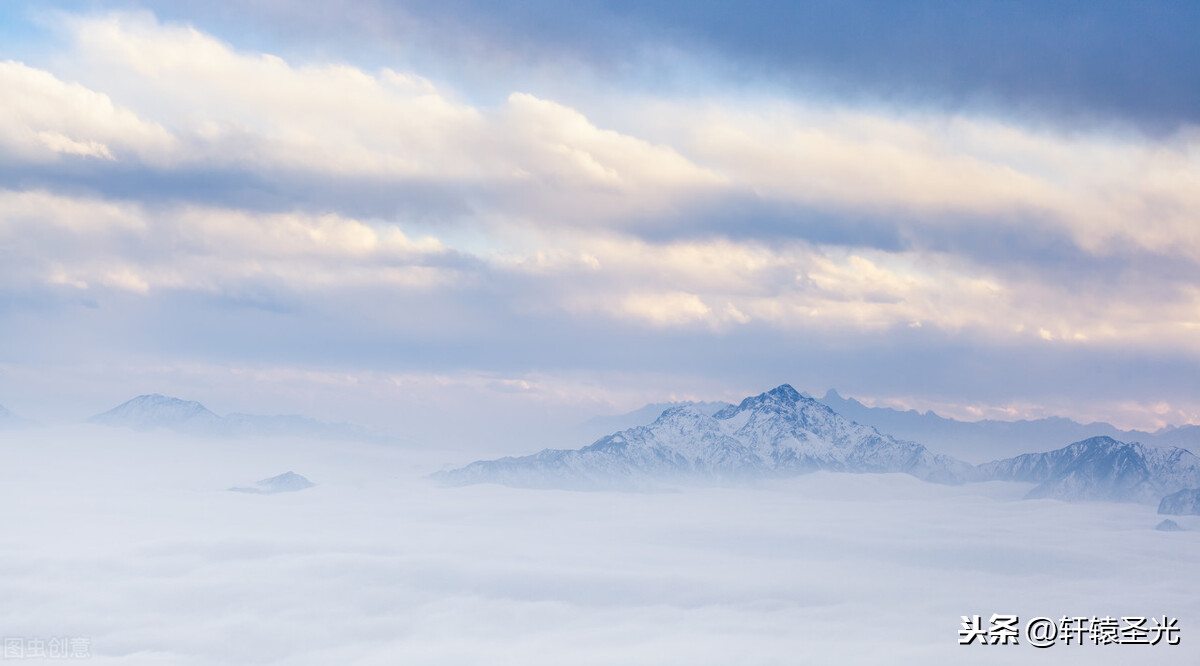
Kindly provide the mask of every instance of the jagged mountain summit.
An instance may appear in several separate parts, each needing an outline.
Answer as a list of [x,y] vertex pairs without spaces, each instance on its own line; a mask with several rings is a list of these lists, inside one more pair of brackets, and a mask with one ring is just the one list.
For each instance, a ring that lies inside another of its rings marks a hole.
[[1044,453],[1031,453],[983,464],[977,467],[980,480],[1000,480],[1037,483],[1026,497],[1078,500],[1157,502],[1164,496],[1186,488],[1200,486],[1200,458],[1183,448],[1150,448],[1138,443],[1121,442],[1105,435],[1073,443],[1061,449]]
[[663,482],[720,482],[792,476],[815,471],[906,473],[931,482],[956,483],[970,479],[972,466],[955,459],[930,453],[919,443],[898,440],[847,420],[786,384],[708,415],[690,406],[673,407],[663,412],[652,424],[623,430],[577,450],[544,450],[534,455],[475,462],[462,468],[434,474],[435,479],[454,485],[491,482],[523,487],[560,488],[648,487]]
[[158,394],[150,394],[136,397],[112,409],[87,419],[89,423],[147,431],[161,428],[193,435],[224,437],[237,436],[289,436],[337,439],[374,440],[385,439],[350,424],[326,423],[295,415],[280,415],[270,416],[234,413],[221,417],[200,403]]
[[1200,489],[1192,488],[1187,488],[1163,497],[1158,508],[1158,514],[1177,515],[1200,515]]

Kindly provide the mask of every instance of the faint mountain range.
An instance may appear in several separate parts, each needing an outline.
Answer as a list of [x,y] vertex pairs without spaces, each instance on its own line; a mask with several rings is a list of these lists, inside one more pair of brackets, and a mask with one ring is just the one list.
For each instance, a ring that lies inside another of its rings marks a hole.
[[0,430],[17,429],[29,427],[36,424],[18,416],[0,404]]
[[383,440],[387,438],[360,427],[343,423],[327,423],[296,415],[278,415],[270,416],[233,413],[222,418],[200,403],[157,394],[150,394],[136,397],[109,410],[88,419],[88,423],[141,430],[165,429],[195,435],[221,437],[266,436],[290,436],[335,439],[364,440]]
[[289,471],[283,474],[256,482],[252,487],[231,487],[230,491],[254,494],[274,494],[286,492],[295,492],[307,489],[316,485],[301,475]]
[[1076,442],[1099,436],[1109,437],[1124,442],[1138,442],[1154,447],[1200,448],[1200,425],[1173,426],[1150,432],[1135,430],[1121,430],[1108,423],[1082,424],[1066,418],[1054,417],[1032,420],[1008,421],[989,420],[966,422],[942,417],[932,412],[903,411],[887,408],[868,407],[853,398],[845,398],[832,388],[819,400],[845,417],[859,423],[871,426],[900,438],[921,442],[932,450],[973,462],[981,462],[1028,452],[1043,452],[1062,446],[1064,442]]
[[1031,453],[978,465],[978,479],[1025,482],[1038,484],[1028,493],[1027,498],[1052,498],[1073,501],[1084,500],[1148,502],[1158,503],[1161,498],[1186,488],[1200,487],[1200,459],[1189,451],[1178,448],[1150,448],[1138,443],[1121,442],[1110,437],[1100,436],[1077,442],[1056,450],[1044,453]]
[[958,483],[973,477],[972,466],[946,456],[932,454],[918,443],[894,439],[868,426],[852,423],[786,384],[760,395],[747,398],[737,406],[729,405],[711,414],[690,405],[669,407],[651,424],[622,430],[577,450],[546,449],[534,455],[475,462],[462,468],[434,474],[435,478],[452,486],[489,482],[522,487],[583,489],[621,487],[653,487],[661,483],[741,481],[792,476],[821,470],[841,472],[902,472],[931,482]]
[[151,394],[138,396],[107,411],[89,418],[88,422],[95,424],[131,428],[139,430],[151,430],[159,428],[197,432],[213,431],[223,427],[221,418],[196,401],[188,401],[159,394]]

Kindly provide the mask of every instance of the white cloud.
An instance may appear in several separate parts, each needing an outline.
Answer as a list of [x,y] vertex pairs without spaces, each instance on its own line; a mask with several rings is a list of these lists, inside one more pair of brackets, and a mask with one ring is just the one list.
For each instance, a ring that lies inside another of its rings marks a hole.
[[[1109,132],[1051,133],[988,117],[831,107],[770,98],[747,104],[715,99],[702,102],[631,99],[618,115],[640,135],[600,128],[579,109],[517,91],[493,107],[468,104],[418,75],[385,68],[374,74],[345,64],[291,63],[273,55],[240,51],[192,27],[160,23],[150,14],[118,14],[65,19],[75,43],[73,73],[93,91],[10,61],[0,73],[0,83],[14,93],[0,109],[10,128],[1,138],[30,157],[64,154],[121,159],[122,149],[171,164],[218,165],[270,172],[301,172],[356,178],[420,179],[464,184],[485,202],[481,215],[546,226],[688,225],[687,218],[662,221],[702,202],[749,191],[762,199],[885,217],[915,233],[975,224],[1033,234],[1060,231],[1091,253],[1119,256],[1133,249],[1200,260],[1200,233],[1193,221],[1200,204],[1200,132],[1191,127],[1163,140]],[[107,94],[158,124],[152,124],[113,104]],[[35,113],[11,99],[38,99]]]
[[996,280],[982,277],[973,266],[922,253],[868,252],[849,254],[840,249],[795,242],[769,247],[754,241],[735,242],[724,239],[654,243],[605,234],[599,234],[554,235],[555,256],[541,250],[524,259],[508,257],[496,267],[527,272],[535,265],[563,310],[579,315],[600,312],[661,326],[705,326],[721,329],[757,321],[787,330],[882,329],[918,321],[956,331],[969,328],[989,330],[1009,317],[1030,316],[1016,312],[1019,296],[1005,292]]
[[697,186],[721,181],[718,177],[688,162],[673,149],[595,127],[579,111],[523,93],[514,93],[498,108],[479,108],[457,101],[419,75],[384,69],[377,74],[340,64],[295,65],[270,54],[243,53],[191,27],[159,24],[151,15],[114,14],[100,18],[74,18],[69,21],[79,54],[87,60],[82,72],[99,86],[115,88],[135,106],[146,109],[191,140],[184,159],[268,169],[294,170],[355,176],[413,177],[520,185],[533,178],[545,197],[555,188],[655,198],[654,188]]
[[717,332],[755,324],[783,331],[864,333],[918,325],[989,342],[1176,350],[1196,353],[1200,290],[1176,287],[1168,278],[1144,276],[1117,289],[1079,289],[1070,284],[1053,285],[1035,276],[983,272],[981,267],[956,256],[918,251],[857,250],[795,242],[767,246],[759,242],[718,239],[652,243],[609,232],[560,231],[523,237],[513,250],[466,252],[432,237],[410,237],[396,222],[364,221],[335,214],[263,213],[188,204],[152,207],[134,202],[67,196],[40,191],[0,191],[0,236],[10,253],[0,272],[12,283],[66,286],[83,291],[104,286],[140,294],[184,290],[228,294],[261,292],[300,297],[318,291],[348,304],[346,297],[367,292],[476,293],[488,283],[509,284],[496,305],[505,316],[521,312],[544,316],[567,316],[581,324],[596,316],[662,328],[699,327]]
[[455,251],[433,237],[411,237],[396,223],[358,220],[335,214],[263,213],[186,204],[151,208],[139,203],[58,195],[42,191],[0,191],[0,236],[14,253],[1,271],[15,284],[42,283],[85,289],[103,285],[142,294],[157,290],[237,291],[259,287],[301,295],[311,288],[333,293],[367,289],[438,290],[521,275],[523,291],[504,294],[502,309],[556,312],[583,319],[599,315],[661,327],[697,326],[720,330],[757,323],[788,331],[877,331],[914,324],[1001,341],[1040,341],[1059,344],[1200,350],[1195,337],[1200,290],[1177,289],[1148,277],[1122,290],[1079,290],[1029,277],[983,273],[978,266],[954,256],[923,252],[856,251],[797,242],[768,247],[756,241],[704,240],[652,243],[610,233],[560,232],[520,240],[536,250],[457,253],[474,267],[427,261]]
[[52,152],[102,158],[111,161],[115,159],[106,145],[95,141],[76,141],[56,132],[41,131],[37,135],[39,141]]
[[703,327],[719,331],[753,323],[784,331],[860,333],[912,327],[932,328],[982,344],[1054,345],[1069,348],[1171,350],[1199,353],[1197,314],[1200,310],[1200,290],[1181,285],[1170,275],[1136,274],[1105,286],[1047,280],[1036,273],[989,268],[952,254],[914,250],[895,252],[782,241],[769,246],[758,241],[684,240],[654,243],[609,233],[554,232],[539,242],[535,237],[522,240],[540,249],[488,258],[495,269],[539,277],[540,287],[528,282],[534,310],[556,309],[578,317],[607,315],[662,327]]
[[613,131],[598,128],[577,110],[523,93],[514,93],[507,100],[505,123],[496,129],[513,132],[513,153],[527,153],[545,179],[560,185],[562,178],[578,179],[576,186],[629,191],[644,187],[719,185],[724,179],[693,164],[668,146],[658,145]]
[[139,206],[97,198],[84,198],[59,195],[50,192],[35,190],[28,191],[0,190],[0,232],[14,240],[48,228],[59,228],[85,239],[94,239],[116,233],[145,233],[149,222]]
[[294,289],[376,286],[423,289],[455,280],[453,269],[421,265],[422,258],[442,254],[447,249],[433,237],[410,239],[396,224],[372,224],[332,214],[260,213],[190,205],[152,209],[137,203],[63,196],[41,191],[0,191],[0,238],[17,251],[0,272],[13,281],[40,281],[86,289],[90,284],[101,284],[145,295],[154,289],[215,290],[281,280]]
[[[108,271],[101,278],[102,282],[114,287],[144,295],[149,293],[150,285],[136,270],[126,266],[122,266]],[[87,284],[82,280],[74,280],[78,284]]]
[[[422,477],[447,460],[440,449],[289,440],[225,441],[79,427],[22,434],[10,440],[0,493],[23,508],[0,533],[0,569],[5,571],[0,617],[10,637],[88,637],[93,661],[129,664],[437,664],[727,665],[731,663],[794,664],[798,657],[818,663],[863,664],[995,663],[991,649],[955,644],[961,614],[1017,613],[1022,616],[1170,614],[1183,626],[1181,645],[1152,647],[1157,664],[1195,663],[1183,620],[1200,612],[1192,561],[1197,521],[1177,518],[1190,532],[1158,535],[1153,506],[1018,500],[1027,485],[999,483],[947,488],[898,475],[815,474],[752,488],[687,488],[661,493],[527,491],[494,486],[442,489]],[[264,496],[225,492],[232,485],[292,469],[318,484],[303,492]],[[1127,664],[1128,654],[1112,646],[1058,646],[1087,653],[1088,664]],[[1156,572],[1135,586],[1128,583],[1131,568]],[[1034,653],[1029,645],[1003,647],[1004,655]]]
[[651,293],[641,292],[627,295],[620,300],[616,314],[643,319],[653,324],[661,326],[686,323],[705,319],[712,310],[697,295],[683,292]]
[[[555,98],[550,85],[534,94],[506,89],[492,100],[467,97],[416,73],[244,51],[192,27],[160,22],[148,13],[65,17],[71,48],[38,69],[12,60],[0,65],[0,146],[6,162],[64,176],[38,191],[0,190],[0,276],[14,292],[65,294],[91,305],[105,289],[166,298],[176,291],[291,298],[320,314],[357,315],[381,339],[405,316],[437,334],[481,344],[495,320],[545,317],[558,327],[604,325],[645,339],[691,329],[719,337],[743,329],[776,334],[872,335],[896,329],[987,345],[1065,349],[1158,351],[1192,357],[1200,352],[1200,291],[1191,285],[1200,262],[1200,135],[1193,127],[1161,139],[1110,131],[1048,132],[1005,120],[879,108],[867,110],[769,98],[669,100],[612,95],[606,115]],[[381,190],[433,226],[448,220],[422,208],[423,187],[452,199],[455,219],[422,239],[405,217],[376,219],[318,200],[319,209],[290,209],[296,189],[317,182]],[[247,210],[207,200],[204,188],[139,196],[136,181],[121,180],[121,200],[77,192],[106,190],[108,179],[145,172],[185,180],[194,172],[248,179],[247,189],[280,190],[274,210]],[[1099,262],[1079,270],[1015,255],[1004,238],[1056,245],[1065,237],[1093,256],[1117,258],[1111,276]],[[827,244],[789,240],[789,234],[862,218],[875,222],[904,249],[881,251],[849,229]],[[376,306],[378,297],[419,292],[438,302],[420,316]],[[748,197],[766,210],[811,212],[817,220],[762,221],[737,207]],[[955,252],[956,233],[979,254],[996,254],[977,261]],[[62,181],[76,194],[51,191]]]
[[50,73],[9,60],[0,62],[0,145],[9,156],[33,162],[51,161],[64,154],[112,161],[126,153],[146,162],[159,163],[173,149],[174,139],[165,129],[155,123],[144,120],[128,109],[115,105],[107,95],[57,79]]
[[1069,135],[1034,130],[988,118],[830,108],[777,102],[764,108],[662,105],[643,122],[647,132],[666,132],[685,155],[767,198],[889,217],[902,216],[916,229],[979,224],[1041,233],[1046,225],[1063,230],[1086,250],[1103,255],[1124,254],[1131,246],[1154,253],[1177,254],[1200,261],[1200,233],[1193,222],[1200,198],[1200,130],[1190,126],[1167,138],[1083,132]]

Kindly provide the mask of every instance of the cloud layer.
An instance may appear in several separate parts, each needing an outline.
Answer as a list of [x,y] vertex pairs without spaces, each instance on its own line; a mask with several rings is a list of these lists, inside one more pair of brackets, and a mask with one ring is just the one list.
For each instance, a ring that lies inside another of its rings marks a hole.
[[[53,14],[62,49],[27,62],[20,53],[0,53],[0,106],[0,309],[17,331],[4,350],[13,366],[52,355],[37,342],[65,321],[93,331],[72,343],[79,356],[154,350],[155,361],[227,364],[257,356],[281,367],[334,366],[358,374],[379,363],[393,370],[516,374],[636,372],[692,373],[752,391],[781,378],[818,391],[834,383],[866,397],[987,410],[1087,393],[1086,400],[1171,406],[1168,413],[1195,414],[1200,395],[1177,389],[1198,358],[1200,251],[1200,129],[1186,121],[1156,134],[1097,124],[1066,132],[1019,116],[762,91],[650,92],[609,82],[581,97],[570,80],[529,92],[501,79],[478,91],[434,80],[396,62],[374,68],[327,57],[288,58],[234,45],[187,23],[164,21],[149,13]],[[1177,376],[1142,375],[1100,392],[1084,369],[1115,360],[1124,366],[1177,367]],[[868,381],[873,372],[901,378],[918,371],[948,377],[973,348],[978,382]],[[1049,354],[1065,372],[1040,391],[1007,366]],[[808,377],[776,377],[777,368],[814,368]],[[866,364],[886,351],[894,356],[880,368]],[[407,20],[432,20],[414,6]]]
[[[1179,517],[1188,532],[1158,534],[1152,506],[1018,500],[1028,484],[934,485],[902,475],[816,474],[757,488],[686,488],[670,493],[584,493],[518,490],[493,486],[440,489],[423,477],[449,458],[478,452],[274,439],[234,442],[79,426],[31,432],[5,440],[0,498],[22,506],[0,537],[0,617],[10,637],[88,637],[93,661],[116,664],[383,664],[409,660],[432,664],[725,664],[742,660],[781,665],[803,660],[857,664],[993,663],[1045,652],[1058,662],[1067,648],[1098,664],[1126,663],[1128,647],[1059,645],[1043,652],[1024,644],[990,650],[955,644],[961,614],[1160,616],[1179,617],[1181,644],[1146,648],[1160,664],[1195,663],[1184,620],[1200,610],[1192,567],[1197,521]],[[224,490],[290,469],[311,478],[317,486],[297,493],[254,495]],[[1133,586],[1130,569],[1156,572]]]

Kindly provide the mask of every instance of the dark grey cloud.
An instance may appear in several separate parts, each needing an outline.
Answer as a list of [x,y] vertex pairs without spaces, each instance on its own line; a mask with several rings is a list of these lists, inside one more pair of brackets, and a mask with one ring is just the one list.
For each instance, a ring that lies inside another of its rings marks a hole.
[[711,194],[704,194],[679,205],[678,209],[652,217],[636,216],[627,221],[624,228],[630,233],[652,242],[668,242],[673,240],[721,237],[736,240],[761,240],[765,241],[802,240],[819,244],[870,248],[897,252],[911,247],[911,240],[905,237],[905,220],[899,215],[884,216],[768,199],[752,194],[726,190]]
[[158,168],[134,162],[120,163],[66,160],[58,163],[36,164],[0,164],[0,189],[23,190],[43,189],[71,196],[94,196],[111,199],[137,201],[152,205],[193,204],[263,212],[303,211],[310,213],[336,212],[349,217],[394,219],[433,224],[446,224],[469,217],[474,211],[480,195],[467,183],[417,178],[379,178],[370,176],[304,172],[276,169],[246,169],[233,166],[207,167],[186,165],[169,168]]
[[881,212],[847,210],[843,207],[800,204],[731,191],[724,191],[684,203],[676,210],[654,217],[634,218],[624,223],[623,231],[653,243],[724,238],[773,246],[798,241],[811,244],[841,247],[854,251],[875,250],[889,253],[922,252],[956,256],[984,271],[1031,282],[1041,281],[1053,284],[1074,284],[1080,292],[1103,289],[1114,293],[1153,287],[1157,297],[1167,297],[1182,284],[1200,281],[1200,265],[1188,257],[1150,250],[1133,244],[1112,245],[1099,250],[1084,248],[1070,230],[1047,215],[1033,212],[1000,214]]
[[284,3],[262,0],[254,3],[216,3],[206,8],[180,2],[150,3],[162,16],[218,26],[232,39],[243,36],[255,46],[290,49],[292,40],[378,62],[401,56],[431,62],[442,59],[441,68],[462,74],[480,64],[581,69],[634,86],[690,86],[692,74],[666,72],[663,52],[678,51],[698,56],[723,86],[737,85],[739,80],[793,86],[804,91],[925,106],[986,107],[1039,117],[1056,127],[1072,128],[1085,119],[1101,123],[1117,119],[1157,132],[1200,121],[1200,44],[1194,38],[1194,26],[1200,23],[1200,6],[1186,1],[1078,3],[1065,0],[960,3],[931,0],[897,3],[869,0],[804,2],[703,0],[643,2],[600,0],[566,3],[538,0],[367,1],[332,12],[326,3]]

